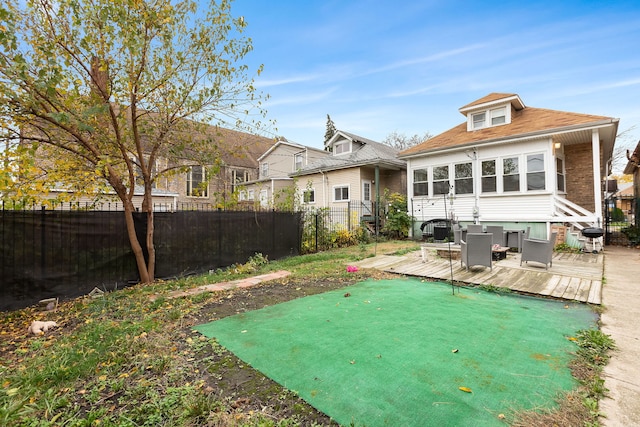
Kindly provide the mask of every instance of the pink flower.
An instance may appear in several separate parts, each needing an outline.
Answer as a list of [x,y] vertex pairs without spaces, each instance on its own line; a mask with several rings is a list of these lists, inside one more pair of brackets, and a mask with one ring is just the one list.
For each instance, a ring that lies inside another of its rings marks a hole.
[[347,272],[356,272],[358,271],[358,267],[356,266],[347,266]]

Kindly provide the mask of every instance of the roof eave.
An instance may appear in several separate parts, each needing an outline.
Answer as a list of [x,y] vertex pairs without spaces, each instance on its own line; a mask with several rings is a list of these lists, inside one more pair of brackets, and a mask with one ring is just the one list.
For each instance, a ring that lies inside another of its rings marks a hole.
[[614,136],[618,126],[619,119],[605,119],[599,121],[586,124],[580,124],[530,132],[521,134],[482,140],[471,141],[466,143],[451,146],[444,148],[434,148],[408,154],[398,156],[399,159],[408,159],[438,152],[454,151],[471,146],[510,142],[525,139],[537,139],[542,137],[564,133],[573,132],[579,130],[586,130],[604,127],[612,124],[615,127]]

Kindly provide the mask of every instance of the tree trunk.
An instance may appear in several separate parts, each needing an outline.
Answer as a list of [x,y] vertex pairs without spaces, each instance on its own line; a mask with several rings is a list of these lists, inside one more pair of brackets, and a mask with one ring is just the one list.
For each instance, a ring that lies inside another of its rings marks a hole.
[[155,281],[155,257],[154,234],[154,216],[153,209],[150,209],[146,212],[147,216],[147,226],[146,239],[148,255],[147,272],[149,278],[149,282]]
[[132,203],[124,203],[124,209],[127,231],[131,247],[134,254],[140,278],[141,283],[149,283],[153,281],[153,276],[149,274],[148,268],[144,258],[144,254],[141,246],[137,238],[133,216],[134,207]]

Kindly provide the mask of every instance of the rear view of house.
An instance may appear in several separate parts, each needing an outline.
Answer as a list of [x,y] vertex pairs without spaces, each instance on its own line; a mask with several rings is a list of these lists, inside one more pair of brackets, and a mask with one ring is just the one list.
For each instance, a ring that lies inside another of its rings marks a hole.
[[499,225],[512,229],[524,229],[531,227],[532,236],[547,237],[553,224],[571,226],[579,237],[579,230],[590,227],[601,227],[603,223],[603,201],[602,182],[609,173],[619,120],[609,117],[528,107],[517,94],[493,93],[459,108],[459,112],[465,117],[464,122],[418,145],[402,151],[398,157],[407,161],[408,193],[411,214],[420,222],[444,216],[446,202],[447,216],[463,224],[476,223]]

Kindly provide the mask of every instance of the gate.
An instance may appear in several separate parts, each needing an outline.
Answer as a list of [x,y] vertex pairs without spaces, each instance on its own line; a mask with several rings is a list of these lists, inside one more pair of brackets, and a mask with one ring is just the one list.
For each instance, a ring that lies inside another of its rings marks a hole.
[[626,246],[639,244],[637,234],[633,231],[639,224],[638,217],[640,213],[640,199],[636,198],[632,196],[620,195],[620,192],[610,196],[605,199],[605,245],[621,245]]

